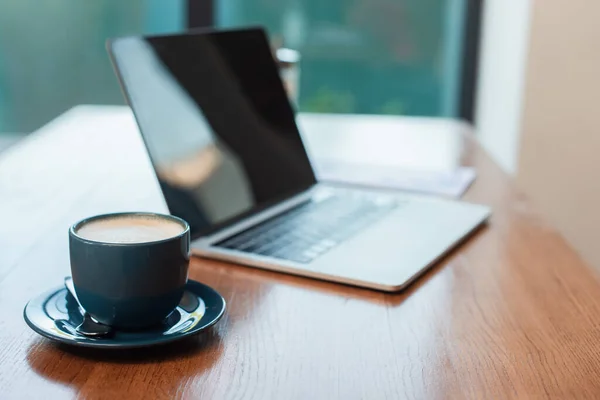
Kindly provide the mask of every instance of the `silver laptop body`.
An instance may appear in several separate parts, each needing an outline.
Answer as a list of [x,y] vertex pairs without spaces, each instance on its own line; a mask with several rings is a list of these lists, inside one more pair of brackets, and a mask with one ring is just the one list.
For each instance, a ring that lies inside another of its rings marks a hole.
[[200,31],[181,35],[119,38],[108,42],[108,49],[126,97],[135,115],[170,212],[187,220],[192,228],[192,251],[197,255],[275,271],[386,291],[397,291],[404,288],[485,221],[491,213],[488,207],[424,196],[317,182],[307,157],[264,33],[259,27],[224,31]]

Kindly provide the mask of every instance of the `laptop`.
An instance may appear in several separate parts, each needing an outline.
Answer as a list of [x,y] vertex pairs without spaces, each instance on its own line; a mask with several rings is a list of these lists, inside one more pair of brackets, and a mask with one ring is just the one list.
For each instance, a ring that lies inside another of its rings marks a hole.
[[259,268],[385,291],[398,291],[404,288],[488,218],[490,210],[484,206],[403,193],[361,188],[317,181],[309,160],[265,33],[260,27],[229,30],[195,31],[177,35],[117,38],[109,41],[107,47],[125,96],[133,111],[170,213],[187,220],[191,228],[193,254]]

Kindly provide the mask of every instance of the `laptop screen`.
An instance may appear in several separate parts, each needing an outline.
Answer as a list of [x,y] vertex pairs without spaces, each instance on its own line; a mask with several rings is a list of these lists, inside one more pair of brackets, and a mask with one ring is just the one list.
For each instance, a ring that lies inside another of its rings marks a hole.
[[188,221],[194,238],[308,188],[315,183],[315,178],[302,142],[283,86],[264,31],[254,28],[250,29],[153,37],[132,37],[116,39],[110,47],[112,57],[151,158],[170,212]]

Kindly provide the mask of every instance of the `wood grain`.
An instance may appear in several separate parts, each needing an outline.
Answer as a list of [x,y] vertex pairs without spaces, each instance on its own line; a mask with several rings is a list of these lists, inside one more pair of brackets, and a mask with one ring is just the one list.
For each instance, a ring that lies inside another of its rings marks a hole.
[[494,214],[489,224],[403,293],[393,295],[194,258],[190,277],[214,286],[228,300],[228,314],[208,332],[179,343],[156,348],[114,352],[83,350],[51,343],[28,329],[21,316],[26,301],[52,285],[60,285],[62,277],[68,273],[67,226],[77,219],[98,212],[134,209],[165,211],[129,112],[119,108],[78,107],[1,156],[0,169],[0,398],[134,398],[273,399],[523,398],[598,398],[600,394],[600,284],[597,277],[540,216],[514,185],[469,136],[459,135],[464,144],[461,162],[478,167],[478,178],[466,199],[492,205]]

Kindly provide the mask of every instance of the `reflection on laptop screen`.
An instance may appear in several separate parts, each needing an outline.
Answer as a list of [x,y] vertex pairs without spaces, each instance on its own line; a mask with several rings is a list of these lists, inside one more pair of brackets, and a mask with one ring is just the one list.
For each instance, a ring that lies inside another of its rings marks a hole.
[[316,182],[294,121],[294,116],[282,85],[264,32],[259,29],[242,30],[145,38],[137,37],[117,39],[111,46],[113,57],[156,171],[170,212],[189,221],[194,237],[213,229],[218,225],[263,207],[307,188]]

